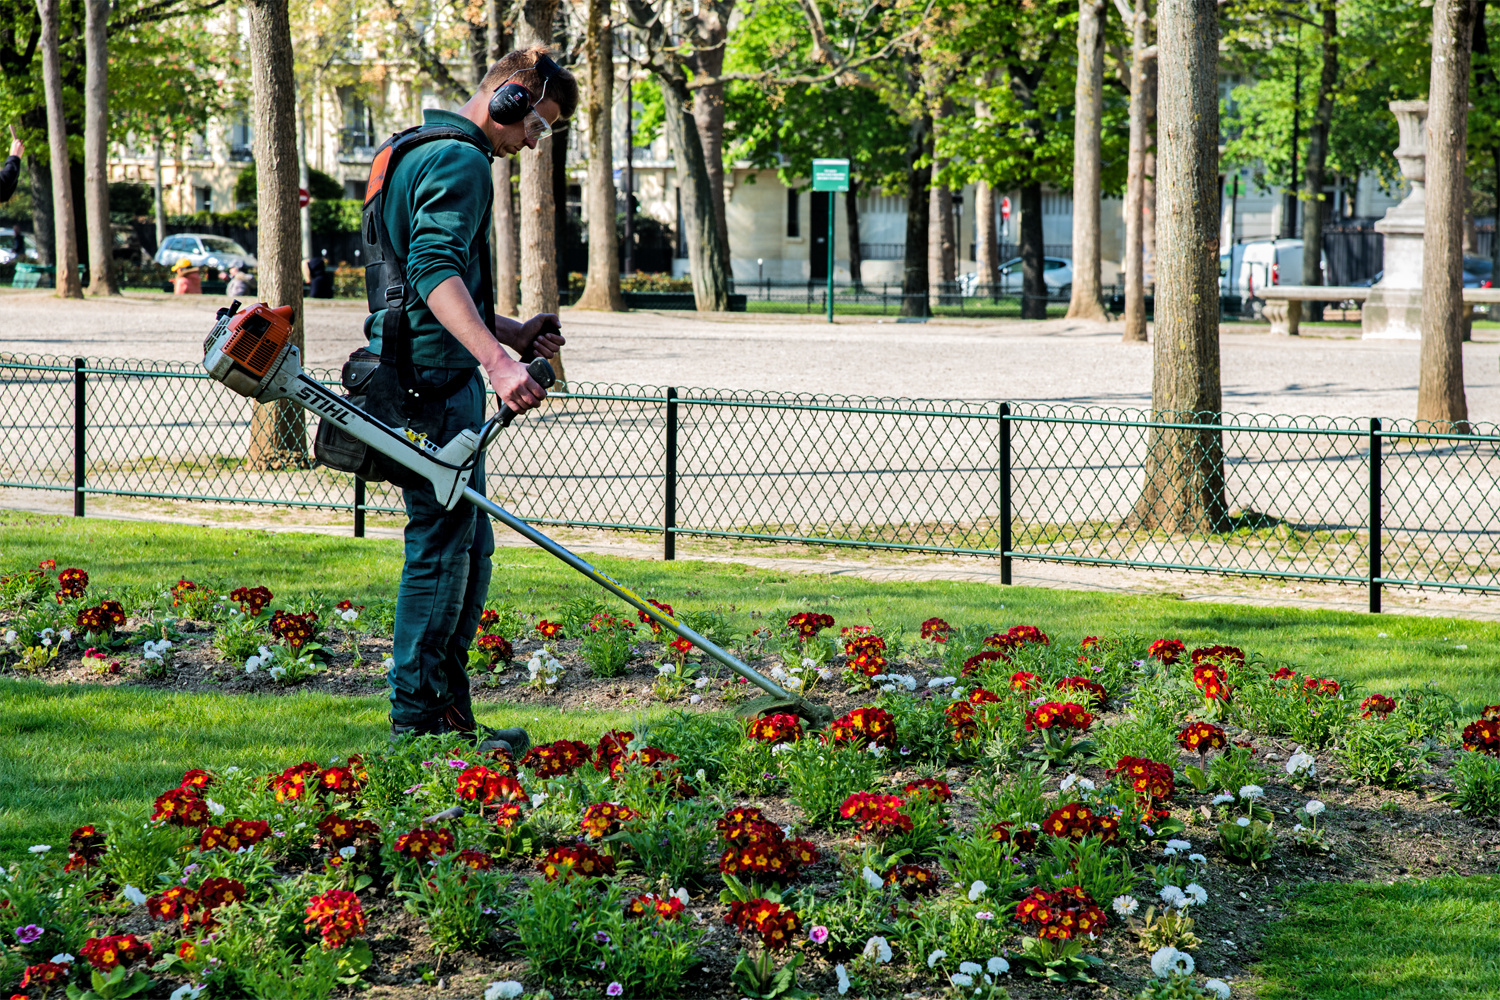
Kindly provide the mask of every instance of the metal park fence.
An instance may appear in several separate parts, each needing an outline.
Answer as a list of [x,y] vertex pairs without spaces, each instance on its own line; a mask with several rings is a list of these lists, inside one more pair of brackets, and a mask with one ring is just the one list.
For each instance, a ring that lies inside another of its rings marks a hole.
[[[1385,586],[1500,592],[1500,433],[1494,425],[1427,427],[1411,421],[1231,414],[1161,415],[1130,409],[986,401],[893,399],[572,383],[502,434],[487,458],[489,496],[535,523],[658,533],[670,559],[678,537],[698,536],[994,557],[1008,583],[1013,560],[1029,560],[1343,583],[1368,587],[1373,611]],[[81,516],[90,497],[115,496],[348,511],[360,536],[367,512],[401,513],[400,492],[309,464],[312,427],[297,410],[258,406],[224,389],[191,364],[50,357],[0,359],[0,490],[70,493]]]

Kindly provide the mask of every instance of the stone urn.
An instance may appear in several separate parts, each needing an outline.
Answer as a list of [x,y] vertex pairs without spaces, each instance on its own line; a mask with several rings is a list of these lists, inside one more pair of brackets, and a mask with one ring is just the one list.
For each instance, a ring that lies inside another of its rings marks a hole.
[[1383,277],[1372,289],[1362,311],[1363,337],[1367,339],[1421,339],[1421,293],[1425,220],[1425,174],[1427,101],[1396,101],[1388,104],[1397,119],[1400,142],[1394,152],[1403,177],[1410,183],[1410,193],[1375,225],[1374,229],[1384,235]]

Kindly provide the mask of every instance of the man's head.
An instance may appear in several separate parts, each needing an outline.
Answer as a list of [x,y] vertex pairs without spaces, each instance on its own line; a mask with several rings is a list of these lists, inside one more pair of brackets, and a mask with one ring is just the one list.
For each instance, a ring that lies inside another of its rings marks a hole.
[[[578,103],[578,83],[569,71],[552,63],[545,45],[511,52],[492,65],[482,80],[478,90],[460,112],[483,128],[497,154],[511,155],[525,148],[533,148],[557,121],[571,117]],[[492,101],[505,119],[517,119],[513,121],[497,121],[491,114]],[[503,89],[498,101],[495,94]]]

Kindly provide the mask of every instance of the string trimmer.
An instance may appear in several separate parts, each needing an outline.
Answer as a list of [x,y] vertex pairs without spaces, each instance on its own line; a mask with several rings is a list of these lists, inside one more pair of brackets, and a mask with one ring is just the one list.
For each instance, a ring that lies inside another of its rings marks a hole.
[[[478,431],[466,430],[441,447],[380,422],[302,371],[299,349],[290,342],[293,333],[291,307],[271,308],[262,303],[240,312],[237,302],[219,312],[218,320],[205,343],[204,366],[208,373],[237,393],[263,404],[286,398],[326,420],[334,420],[349,435],[430,481],[438,500],[450,511],[460,502],[468,502],[637,609],[768,694],[746,705],[746,715],[782,711],[802,716],[815,728],[828,724],[835,714],[828,706],[810,702],[775,683],[716,644],[641,597],[468,485],[477,461],[499,430],[508,425],[515,414],[503,405]],[[533,379],[545,389],[555,383],[554,371],[545,359],[536,359],[527,367]]]

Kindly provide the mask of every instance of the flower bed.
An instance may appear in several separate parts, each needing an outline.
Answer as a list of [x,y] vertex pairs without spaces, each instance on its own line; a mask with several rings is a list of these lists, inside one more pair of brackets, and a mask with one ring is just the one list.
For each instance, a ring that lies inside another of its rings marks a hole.
[[[23,996],[321,996],[378,986],[381,996],[479,995],[776,997],[780,996],[1074,996],[1060,981],[1099,979],[1118,996],[1231,996],[1285,888],[1302,883],[1495,870],[1489,817],[1500,814],[1500,705],[1469,714],[1430,691],[1360,692],[1237,649],[1134,637],[1069,639],[1034,626],[953,628],[935,616],[899,629],[798,611],[738,634],[722,616],[678,612],[793,688],[837,705],[841,717],[821,732],[786,714],[742,721],[721,710],[746,695],[665,634],[579,601],[538,622],[503,607],[485,613],[471,663],[478,691],[512,700],[578,704],[618,692],[683,709],[636,732],[580,730],[514,760],[431,736],[324,762],[291,761],[273,774],[192,768],[140,813],[108,814],[11,865],[0,887],[4,986]],[[189,670],[255,686],[323,683],[336,672],[375,679],[385,609],[342,601],[283,608],[266,587],[242,586],[221,595],[184,579],[157,597],[97,594],[83,570],[48,567],[0,579],[7,668],[54,680],[71,674],[164,683]]]

